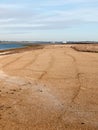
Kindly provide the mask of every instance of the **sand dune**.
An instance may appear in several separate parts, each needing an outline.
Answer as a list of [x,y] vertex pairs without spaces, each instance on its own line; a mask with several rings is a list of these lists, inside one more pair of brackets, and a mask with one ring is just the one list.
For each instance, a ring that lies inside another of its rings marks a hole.
[[36,49],[31,49],[28,51],[23,51],[20,53],[15,53],[7,55],[0,56],[0,130],[98,130],[98,53],[80,52],[73,49],[67,45],[46,45],[42,48]]

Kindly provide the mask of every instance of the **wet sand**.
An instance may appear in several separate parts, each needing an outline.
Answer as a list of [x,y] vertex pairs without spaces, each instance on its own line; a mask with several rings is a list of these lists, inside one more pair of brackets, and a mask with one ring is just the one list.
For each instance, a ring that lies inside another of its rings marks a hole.
[[0,52],[0,130],[98,130],[98,53],[80,52],[75,50],[69,45],[46,45],[39,48],[34,48],[30,47],[29,49],[21,51],[17,50],[18,51],[9,52],[6,56],[6,52],[4,52],[3,56]]

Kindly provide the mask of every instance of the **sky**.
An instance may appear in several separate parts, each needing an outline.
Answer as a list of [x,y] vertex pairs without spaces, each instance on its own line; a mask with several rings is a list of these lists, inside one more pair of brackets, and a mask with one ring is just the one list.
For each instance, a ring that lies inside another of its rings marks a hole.
[[26,41],[24,40],[33,41],[83,41],[98,41],[98,0],[0,0],[0,40],[13,40],[22,41],[20,40]]

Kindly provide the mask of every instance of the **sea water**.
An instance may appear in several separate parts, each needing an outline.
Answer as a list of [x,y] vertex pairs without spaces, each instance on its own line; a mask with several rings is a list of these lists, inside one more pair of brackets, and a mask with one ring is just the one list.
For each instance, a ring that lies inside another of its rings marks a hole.
[[23,48],[24,46],[24,44],[14,43],[0,43],[0,50],[5,50],[18,48]]

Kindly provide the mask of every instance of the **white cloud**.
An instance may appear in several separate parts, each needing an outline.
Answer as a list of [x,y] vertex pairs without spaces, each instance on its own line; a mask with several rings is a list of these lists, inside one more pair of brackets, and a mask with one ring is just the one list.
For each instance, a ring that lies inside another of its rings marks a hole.
[[38,4],[37,2],[29,4],[28,2],[27,6],[24,2],[24,4],[1,4],[0,7],[0,32],[7,32],[5,31],[14,32],[18,30],[18,32],[23,32],[24,30],[28,32],[29,30],[31,33],[31,30],[44,30],[55,29],[59,29],[70,28],[77,25],[87,23],[91,23],[98,22],[98,10],[97,6],[96,8],[92,6],[88,7],[88,8],[84,6],[85,7],[78,8],[66,9],[66,7],[65,5],[65,9],[61,10],[57,8],[52,9],[52,10],[45,9],[42,7],[58,6],[62,7],[64,5],[69,4],[67,3],[72,4],[74,3],[78,5],[80,3],[97,2],[97,0],[86,0],[88,1],[82,0],[51,0],[46,2],[45,0],[44,1],[42,0],[41,3]]

